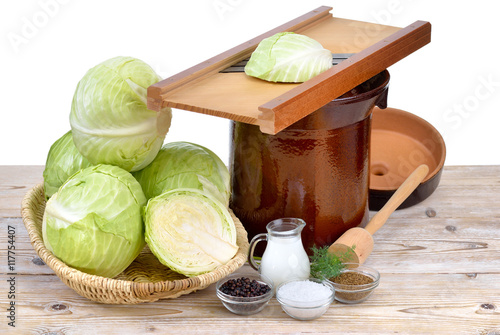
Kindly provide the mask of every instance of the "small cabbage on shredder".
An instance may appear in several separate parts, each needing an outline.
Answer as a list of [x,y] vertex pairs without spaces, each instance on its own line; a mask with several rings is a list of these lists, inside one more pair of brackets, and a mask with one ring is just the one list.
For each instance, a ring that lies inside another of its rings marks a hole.
[[150,249],[160,262],[177,272],[190,277],[213,271],[216,268],[229,262],[237,252],[238,248],[236,241],[237,236],[234,222],[228,210],[223,204],[208,193],[195,189],[177,189],[169,191],[149,200],[143,212],[145,227],[145,239]]
[[141,209],[147,202],[140,185],[130,173],[116,166],[106,165],[96,165],[81,170],[68,179],[54,195],[47,202],[43,218],[42,229],[44,244],[55,256],[68,265],[83,272],[111,278],[116,276],[129,266],[138,255],[145,245],[144,234],[144,226],[141,214]]
[[73,142],[72,131],[70,130],[56,141],[54,142],[49,151],[43,173],[45,199],[49,199],[69,177],[80,170],[92,165],[87,159],[80,154]]
[[155,157],[162,145],[171,123],[171,108],[165,108],[158,112],[147,109],[147,88],[161,79],[152,68],[142,61],[131,57],[116,57],[103,62],[90,69],[78,83],[71,106],[70,121],[74,142],[81,154],[93,164],[106,164],[118,166],[128,171],[137,171],[148,165]]
[[286,82],[297,83],[304,82],[327,70],[333,66],[332,61],[332,53],[315,40],[304,35],[297,34],[292,32],[282,32],[262,40],[252,54],[245,68],[245,74],[271,82]]
[[208,192],[228,207],[230,192],[230,178],[228,169],[219,157],[209,149],[197,144],[186,142],[172,142],[164,145],[152,163],[142,170],[133,173],[134,177],[138,180],[142,187],[147,199],[153,198],[167,191],[179,188],[195,188]]

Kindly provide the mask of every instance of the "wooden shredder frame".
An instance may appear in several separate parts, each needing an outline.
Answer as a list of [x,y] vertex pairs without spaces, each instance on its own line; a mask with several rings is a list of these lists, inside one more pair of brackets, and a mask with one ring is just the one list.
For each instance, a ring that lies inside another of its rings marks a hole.
[[[417,21],[407,27],[403,28],[333,17],[330,12],[333,8],[323,6],[188,69],[150,86],[148,90],[148,108],[157,111],[164,107],[176,108],[221,117],[245,123],[258,125],[263,133],[275,134],[384,70],[430,42],[431,23],[423,21]],[[261,40],[277,33],[289,31],[308,36],[316,40],[333,53],[353,54],[349,58],[304,83],[288,84],[268,82],[248,76],[243,72],[222,71],[249,58]]]

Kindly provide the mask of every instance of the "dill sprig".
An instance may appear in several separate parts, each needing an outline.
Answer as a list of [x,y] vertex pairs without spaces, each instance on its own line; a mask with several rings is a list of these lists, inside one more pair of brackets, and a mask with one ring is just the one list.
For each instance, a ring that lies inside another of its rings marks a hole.
[[328,252],[328,246],[318,248],[314,246],[310,249],[313,253],[310,259],[310,273],[312,277],[320,279],[330,279],[340,275],[341,271],[346,267],[345,263],[347,263],[354,251],[355,246],[353,244],[343,255],[338,255]]

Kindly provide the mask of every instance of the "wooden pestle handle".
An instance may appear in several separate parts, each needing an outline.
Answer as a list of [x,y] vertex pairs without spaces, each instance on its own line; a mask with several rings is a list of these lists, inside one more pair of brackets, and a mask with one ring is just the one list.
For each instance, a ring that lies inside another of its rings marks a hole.
[[372,236],[378,229],[382,227],[389,217],[401,204],[417,187],[423,179],[427,176],[429,169],[427,165],[423,164],[418,167],[412,173],[395,192],[387,202],[372,218],[365,228]]

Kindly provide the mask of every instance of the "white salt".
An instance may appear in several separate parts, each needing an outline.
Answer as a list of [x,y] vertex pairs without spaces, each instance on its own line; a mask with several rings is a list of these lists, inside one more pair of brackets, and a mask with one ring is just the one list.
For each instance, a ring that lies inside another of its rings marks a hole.
[[328,287],[322,284],[308,280],[301,281],[294,281],[281,286],[277,293],[280,299],[286,303],[294,304],[294,306],[307,307],[312,307],[317,305],[317,303],[327,299],[332,295],[332,290]]
[[280,287],[277,292],[277,298],[280,303],[282,308],[287,314],[296,319],[303,320],[310,320],[318,318],[327,311],[333,299],[334,290],[326,285],[309,280],[304,280],[300,281],[295,281],[287,283]]

